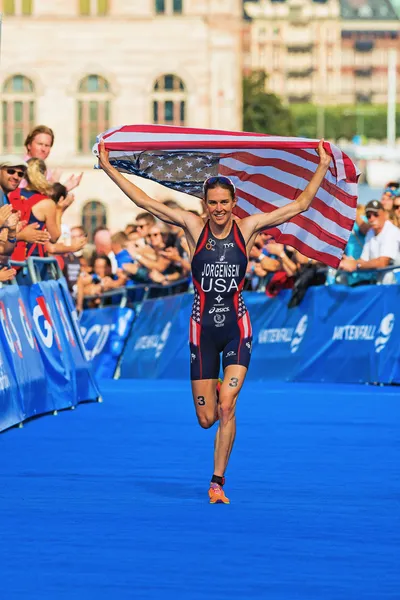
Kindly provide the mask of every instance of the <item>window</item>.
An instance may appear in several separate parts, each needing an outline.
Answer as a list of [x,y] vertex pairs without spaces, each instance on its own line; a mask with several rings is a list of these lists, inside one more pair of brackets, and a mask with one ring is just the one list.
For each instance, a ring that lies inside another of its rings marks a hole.
[[5,15],[10,16],[28,16],[32,15],[33,7],[33,0],[3,0],[3,10]]
[[92,74],[81,80],[78,89],[78,152],[84,154],[90,153],[97,135],[110,127],[110,109],[111,97],[110,86],[106,79],[98,75]]
[[92,243],[95,230],[101,227],[107,227],[107,214],[106,209],[103,203],[99,201],[93,200],[85,204],[82,210],[82,225],[88,237],[89,242]]
[[156,14],[164,14],[165,12],[165,0],[156,0],[155,5]]
[[183,10],[183,0],[155,0],[155,13],[159,15],[163,14],[168,15],[182,14]]
[[182,0],[173,0],[173,13],[176,14],[181,14],[182,12]]
[[35,119],[35,105],[34,86],[32,81],[19,73],[7,79],[3,87],[2,111],[3,133],[3,150],[7,152],[14,152],[18,153],[23,152],[25,138],[34,125]]
[[175,75],[171,74],[166,74],[157,79],[153,88],[153,112],[152,117],[155,124],[185,125],[186,117],[186,91],[183,81]]
[[82,16],[106,16],[109,12],[109,0],[79,0],[79,14]]

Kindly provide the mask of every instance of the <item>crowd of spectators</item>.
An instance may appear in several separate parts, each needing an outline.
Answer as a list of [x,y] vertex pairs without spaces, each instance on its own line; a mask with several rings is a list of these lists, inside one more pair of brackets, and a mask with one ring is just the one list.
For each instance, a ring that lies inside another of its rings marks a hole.
[[[165,224],[146,212],[139,212],[134,223],[127,224],[124,230],[112,234],[106,227],[93,231],[93,243],[88,243],[87,232],[80,226],[69,228],[62,224],[63,214],[74,201],[72,190],[79,185],[82,175],[72,175],[63,184],[61,170],[47,170],[46,162],[54,142],[54,134],[48,127],[38,126],[30,133],[25,142],[26,154],[23,158],[9,155],[0,158],[0,282],[12,281],[18,272],[18,267],[9,267],[9,261],[23,261],[30,256],[55,256],[63,270],[79,311],[85,306],[97,306],[105,292],[138,286],[152,286],[165,287],[177,282],[190,279],[190,266],[187,243],[181,228]],[[400,264],[400,188],[398,183],[389,183],[379,200],[373,200],[365,206],[358,206],[356,222],[338,271],[334,271],[303,255],[293,248],[278,243],[267,233],[260,233],[250,254],[244,290],[265,292],[269,296],[274,296],[282,289],[293,288],[292,301],[297,304],[309,285],[337,282],[358,285],[377,282],[377,270]],[[172,207],[179,206],[174,200],[165,201]],[[389,283],[386,272],[384,283]]]

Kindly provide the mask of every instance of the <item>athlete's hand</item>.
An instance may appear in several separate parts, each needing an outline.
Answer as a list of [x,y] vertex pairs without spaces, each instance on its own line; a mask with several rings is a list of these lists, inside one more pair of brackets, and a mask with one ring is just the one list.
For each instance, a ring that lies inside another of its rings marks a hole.
[[105,144],[103,138],[101,138],[99,143],[98,146],[98,156],[99,166],[103,169],[105,169],[111,166],[110,164],[109,157],[109,151],[105,148]]
[[1,244],[5,244],[7,242],[8,238],[8,229],[6,228],[2,228],[0,231],[0,242]]
[[4,204],[0,209],[0,227],[3,227],[7,220],[10,216],[12,213],[12,206],[9,204]]
[[331,160],[331,158],[329,154],[325,151],[324,146],[324,141],[325,140],[321,139],[318,146],[317,151],[318,154],[320,159],[319,162],[320,165],[326,168],[328,168],[330,164]]

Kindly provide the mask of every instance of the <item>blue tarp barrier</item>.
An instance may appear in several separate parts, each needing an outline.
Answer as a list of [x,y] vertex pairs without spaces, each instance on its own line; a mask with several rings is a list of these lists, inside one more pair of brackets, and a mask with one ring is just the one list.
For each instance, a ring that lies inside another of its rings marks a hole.
[[[335,285],[310,288],[300,306],[291,309],[287,307],[291,292],[287,290],[272,300],[258,293],[245,293],[244,297],[252,320],[254,339],[249,378],[256,380],[267,380],[400,383],[400,286],[366,286],[354,288]],[[185,378],[189,376],[189,363],[188,328],[193,295],[183,295],[160,300],[145,301],[126,346],[121,363],[121,378]]]
[[127,338],[130,332],[135,315],[135,311],[130,308],[124,308],[113,306],[105,308],[89,309],[83,311],[79,324],[86,350],[86,356],[91,362],[98,378],[112,378],[123,350]]
[[82,352],[70,307],[64,295],[63,282],[59,280],[42,282],[29,286],[6,286],[0,290],[0,431],[31,417],[55,410],[73,406],[84,400],[94,400],[100,395],[93,377],[91,366]]

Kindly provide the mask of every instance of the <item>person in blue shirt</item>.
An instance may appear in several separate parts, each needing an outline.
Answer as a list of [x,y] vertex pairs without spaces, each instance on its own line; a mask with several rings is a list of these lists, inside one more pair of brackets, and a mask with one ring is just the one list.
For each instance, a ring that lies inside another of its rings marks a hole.
[[111,244],[112,252],[114,253],[118,268],[119,269],[123,269],[123,264],[128,263],[134,263],[132,257],[126,248],[126,245],[128,241],[128,237],[124,232],[120,231],[111,236]]
[[364,244],[366,235],[370,227],[367,219],[365,215],[365,210],[363,205],[357,205],[356,220],[345,250],[345,255],[356,259],[360,258]]

